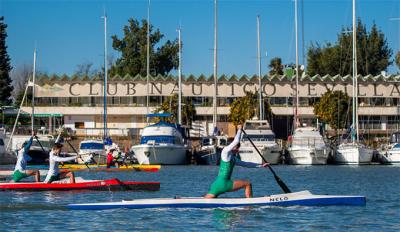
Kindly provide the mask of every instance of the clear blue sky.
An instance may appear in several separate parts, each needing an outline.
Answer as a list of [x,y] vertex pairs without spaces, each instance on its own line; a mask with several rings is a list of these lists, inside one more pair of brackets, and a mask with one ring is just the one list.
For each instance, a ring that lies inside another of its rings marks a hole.
[[[50,73],[72,75],[79,63],[92,62],[96,68],[101,66],[103,57],[103,22],[101,18],[104,8],[107,10],[109,35],[122,35],[122,29],[129,18],[143,19],[147,17],[147,0],[87,0],[83,1],[73,0],[36,0],[0,0],[0,15],[5,15],[5,21],[8,25],[8,50],[13,66],[32,63],[32,55],[35,44],[38,50],[38,69]],[[219,0],[219,73],[240,75],[244,74],[251,75],[257,72],[256,53],[256,14],[261,15],[261,39],[263,59],[263,74],[268,71],[267,64],[271,58],[277,56],[282,57],[284,63],[295,62],[294,25],[294,2],[290,0]],[[213,0],[151,0],[151,23],[165,34],[165,39],[177,39],[176,30],[181,23],[184,47],[183,54],[183,74],[202,74],[211,75],[213,68]],[[335,41],[342,26],[351,25],[351,0],[304,0],[304,35],[306,48],[313,42],[324,43],[328,41]],[[394,17],[400,17],[400,0],[357,0],[357,15],[369,27],[374,21],[386,35],[390,46],[394,51],[398,51],[400,46],[400,21],[388,20]],[[108,46],[110,53],[117,57],[118,53],[112,50],[111,39],[109,39]],[[397,67],[391,66],[388,72],[397,72]],[[302,62],[302,47],[300,43],[300,62]],[[299,0],[299,13],[301,13],[301,0]]]

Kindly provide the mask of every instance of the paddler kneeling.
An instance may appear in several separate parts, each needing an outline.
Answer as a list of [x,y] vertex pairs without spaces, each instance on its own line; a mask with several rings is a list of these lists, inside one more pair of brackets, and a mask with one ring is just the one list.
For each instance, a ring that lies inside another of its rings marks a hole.
[[248,198],[252,197],[252,186],[250,182],[246,180],[236,180],[232,181],[231,176],[234,166],[237,165],[250,168],[254,168],[265,167],[269,165],[268,163],[261,165],[253,163],[240,161],[236,156],[239,152],[240,145],[241,131],[241,125],[239,125],[237,133],[232,143],[227,146],[222,150],[221,154],[221,158],[219,171],[218,175],[216,179],[213,183],[208,193],[203,197],[208,198],[215,198],[224,193],[229,192],[236,191],[245,188],[245,196]]
[[35,134],[33,131],[31,138],[23,144],[21,148],[19,149],[17,153],[17,160],[13,175],[13,180],[10,181],[13,182],[19,182],[20,180],[25,178],[31,176],[35,175],[35,180],[36,182],[40,182],[40,172],[37,170],[26,170],[27,162],[31,160],[32,159],[28,154],[28,152],[32,144]]
[[70,183],[75,183],[75,178],[73,172],[59,172],[59,162],[65,162],[73,160],[77,158],[77,156],[65,157],[58,157],[61,153],[61,148],[62,150],[63,145],[59,143],[56,143],[53,147],[49,155],[49,169],[48,173],[44,182],[47,183],[51,183],[51,182],[60,180],[65,178],[68,177],[70,178]]

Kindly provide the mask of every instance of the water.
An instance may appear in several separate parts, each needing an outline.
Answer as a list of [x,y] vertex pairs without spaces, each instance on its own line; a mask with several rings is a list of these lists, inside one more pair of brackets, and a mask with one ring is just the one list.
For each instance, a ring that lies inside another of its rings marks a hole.
[[[286,183],[292,191],[309,190],[314,193],[323,194],[366,195],[368,204],[364,207],[335,206],[327,207],[274,207],[223,209],[120,209],[100,211],[74,211],[66,209],[65,204],[72,203],[111,201],[119,201],[125,199],[183,196],[200,196],[206,193],[218,170],[216,166],[163,166],[158,173],[133,172],[109,173],[95,173],[79,172],[78,175],[89,179],[118,177],[123,180],[161,181],[161,190],[157,192],[84,192],[80,193],[62,192],[38,192],[32,193],[0,192],[0,231],[64,231],[68,230],[79,231],[97,231],[156,230],[168,231],[207,230],[290,231],[345,231],[400,231],[400,167],[390,166],[372,165],[359,167],[337,166],[273,166],[278,174]],[[253,183],[254,195],[259,196],[282,193],[267,169],[248,169],[236,166],[233,174],[234,178],[250,179]],[[235,197],[244,196],[244,191],[226,194],[226,196]]]

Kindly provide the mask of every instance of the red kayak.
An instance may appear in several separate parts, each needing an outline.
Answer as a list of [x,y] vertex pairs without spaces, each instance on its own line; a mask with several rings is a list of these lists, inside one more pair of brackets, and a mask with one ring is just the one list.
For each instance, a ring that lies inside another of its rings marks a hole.
[[41,182],[17,183],[0,183],[0,191],[63,191],[84,190],[107,191],[158,191],[160,188],[160,182],[143,182],[125,181],[121,181],[118,179],[111,179],[107,180],[83,180],[76,183],[45,183]]

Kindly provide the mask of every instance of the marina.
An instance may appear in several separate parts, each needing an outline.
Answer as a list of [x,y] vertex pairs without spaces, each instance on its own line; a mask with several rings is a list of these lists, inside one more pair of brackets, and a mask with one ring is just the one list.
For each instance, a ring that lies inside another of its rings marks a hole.
[[99,1],[83,1],[23,2],[5,0],[0,3],[0,216],[0,231],[226,231],[398,231],[400,178],[400,41],[399,1],[315,1],[311,4],[305,0],[259,1],[161,1],[157,0],[119,1],[105,1],[101,12]]

